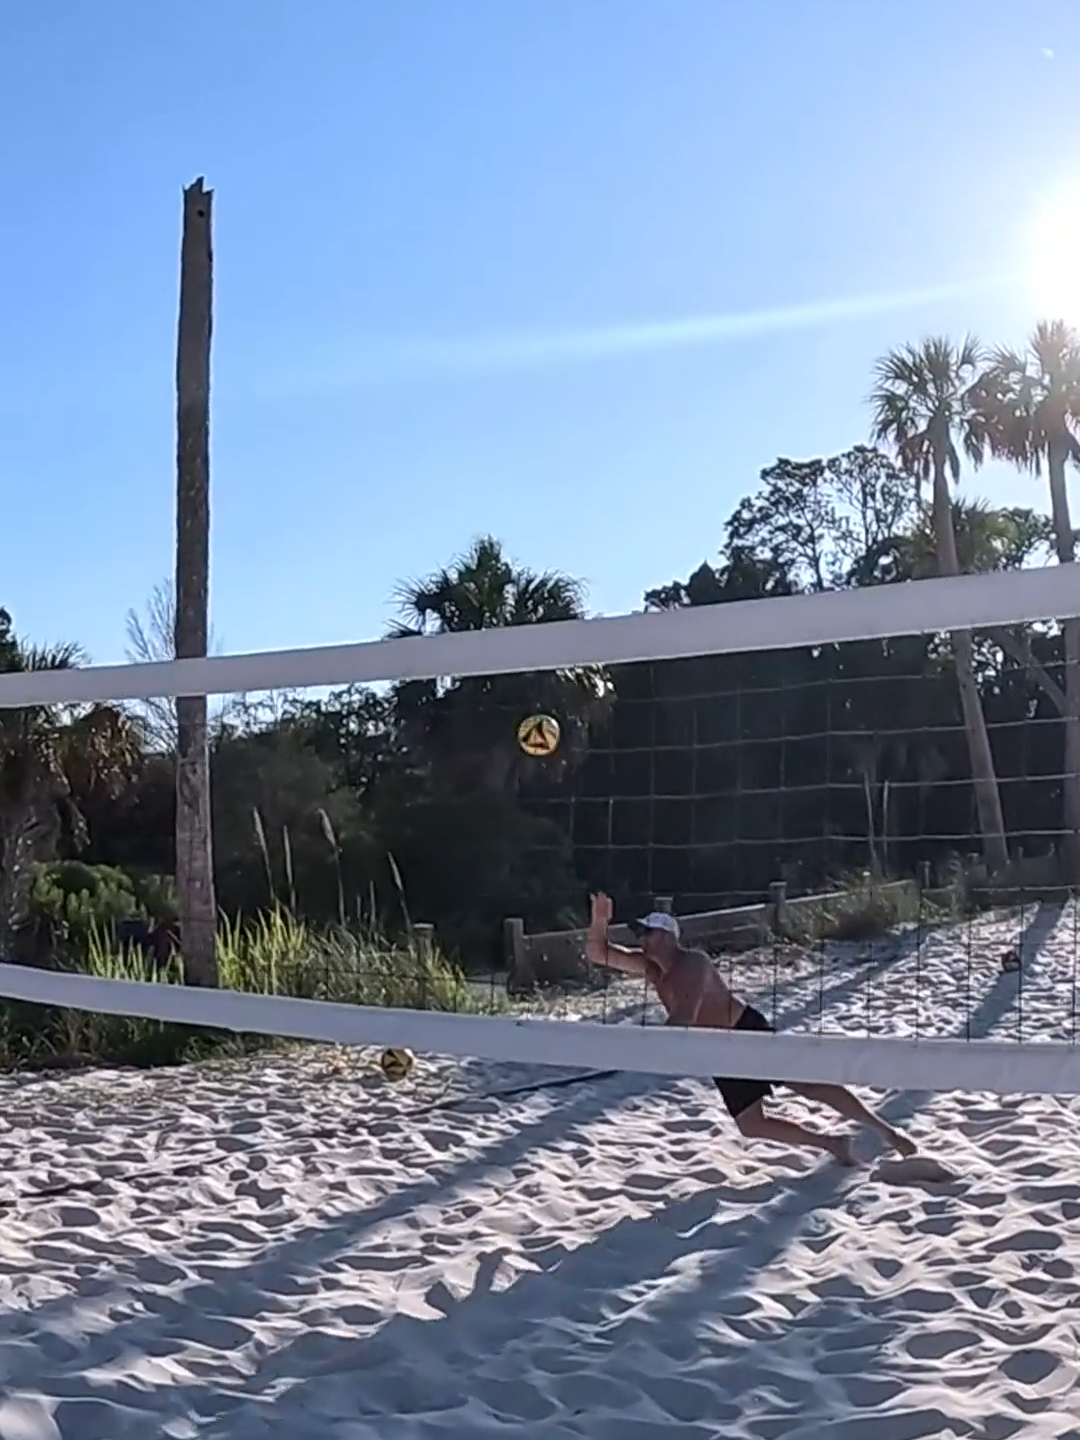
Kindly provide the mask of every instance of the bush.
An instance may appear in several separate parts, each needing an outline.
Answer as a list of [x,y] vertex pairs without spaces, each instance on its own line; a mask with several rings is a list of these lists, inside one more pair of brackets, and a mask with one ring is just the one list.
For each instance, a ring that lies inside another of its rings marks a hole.
[[130,877],[120,870],[104,866],[89,866],[76,861],[35,865],[31,907],[31,913],[40,928],[58,940],[84,946],[95,927],[105,927],[138,914],[138,904]]
[[136,918],[161,923],[175,919],[176,907],[172,878],[153,875],[136,876],[116,867],[69,860],[34,865],[31,916],[34,951],[42,959],[54,957],[56,953],[85,956],[93,934],[111,934],[120,922]]
[[861,943],[877,940],[903,926],[917,921],[924,905],[913,883],[874,880],[865,874],[841,878],[832,894],[816,899],[791,901],[783,927],[785,938],[803,944],[824,940],[829,941]]

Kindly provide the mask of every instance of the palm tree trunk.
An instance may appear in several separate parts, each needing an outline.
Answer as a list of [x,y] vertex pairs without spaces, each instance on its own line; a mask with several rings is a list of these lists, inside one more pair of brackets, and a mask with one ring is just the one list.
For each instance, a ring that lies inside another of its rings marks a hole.
[[[976,808],[986,862],[991,872],[1003,870],[1007,866],[1009,858],[1003,815],[992,750],[975,673],[972,635],[969,630],[950,634],[972,773]],[[933,513],[936,557],[939,574],[946,576],[960,574],[945,458],[940,452],[936,455],[933,488]]]
[[[1062,623],[1065,668],[1064,685],[1066,712],[1064,719],[1063,814],[1065,830],[1064,858],[1069,883],[1080,883],[1080,620],[1070,619]],[[1075,564],[1075,543],[1070,511],[1066,475],[1068,446],[1053,438],[1049,447],[1049,483],[1057,559],[1062,564]]]
[[[184,206],[177,362],[176,657],[203,657],[207,654],[209,581],[209,405],[212,316],[212,269],[211,192],[204,190],[201,178],[184,191]],[[217,917],[213,869],[207,704],[205,695],[177,699],[176,824],[176,872],[182,954],[187,984],[217,986],[216,938]]]

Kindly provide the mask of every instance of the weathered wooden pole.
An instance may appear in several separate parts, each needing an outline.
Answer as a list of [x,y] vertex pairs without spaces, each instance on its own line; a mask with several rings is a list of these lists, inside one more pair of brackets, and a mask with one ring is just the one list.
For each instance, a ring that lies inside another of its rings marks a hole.
[[[210,357],[211,353],[213,270],[212,241],[212,194],[199,178],[184,191],[176,378],[177,403],[176,590],[175,643],[177,658],[205,657],[208,643],[210,510],[209,492]],[[176,877],[186,983],[214,987],[218,982],[216,945],[217,911],[214,886],[207,697],[185,696],[177,698],[176,827]]]

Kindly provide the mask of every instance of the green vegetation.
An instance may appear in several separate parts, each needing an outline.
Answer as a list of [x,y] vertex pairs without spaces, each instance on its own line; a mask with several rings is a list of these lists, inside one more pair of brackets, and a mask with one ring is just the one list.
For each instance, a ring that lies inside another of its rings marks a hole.
[[[218,963],[222,986],[247,993],[282,995],[334,1002],[462,1012],[498,1008],[497,999],[471,987],[462,971],[426,942],[406,935],[397,944],[336,926],[318,927],[274,906],[252,921],[237,920],[223,924],[218,937]],[[100,1061],[118,1065],[162,1065],[265,1048],[274,1042],[258,1035],[236,1036],[224,1032],[125,1017],[37,1007],[0,1000],[0,1066],[72,1066]],[[80,927],[71,936],[78,948],[78,970],[100,978],[149,981],[165,985],[181,983],[180,966],[175,960],[158,970],[132,947],[117,947],[107,928],[92,921],[82,930],[86,904],[79,907]]]
[[[211,716],[212,813],[221,982],[253,990],[461,1008],[470,1000],[464,974],[499,965],[504,919],[518,915],[530,931],[563,929],[579,919],[588,888],[608,888],[623,912],[669,894],[682,911],[759,901],[780,877],[793,897],[822,892],[836,874],[873,877],[814,919],[815,935],[864,939],[904,920],[879,883],[932,865],[948,907],[988,903],[1034,864],[1042,893],[1080,884],[1080,624],[1052,622],[949,635],[934,634],[540,674],[457,678],[233,700]],[[804,460],[778,458],[717,530],[718,552],[680,581],[642,575],[647,610],[713,606],[736,600],[891,585],[928,575],[1009,569],[1076,556],[1066,480],[1080,460],[1080,335],[1058,322],[1040,325],[1023,352],[934,338],[895,350],[878,364],[870,408],[875,447]],[[77,965],[101,974],[136,962],[117,948],[117,926],[135,920],[167,924],[175,917],[175,706],[72,706],[0,711],[0,947],[31,963]],[[586,614],[583,587],[570,576],[517,566],[494,537],[483,537],[438,573],[403,586],[395,634],[450,633],[569,620]],[[52,1016],[42,1025],[7,1007],[0,1059],[88,1054],[130,1059],[186,1055],[212,1042],[131,1022]],[[957,480],[992,456],[1048,481],[1046,511],[957,498]],[[0,610],[0,669],[23,670],[78,664],[77,649],[41,652],[21,639]],[[514,744],[518,720],[536,710],[556,715],[565,741],[554,760],[526,760]],[[169,596],[155,595],[142,646],[168,631]],[[416,953],[413,922],[434,924],[440,951]]]
[[803,946],[824,941],[863,943],[879,939],[903,927],[930,919],[940,922],[952,911],[943,894],[930,901],[920,893],[915,883],[882,882],[867,872],[840,880],[817,901],[793,906],[781,925],[781,938],[790,943]]

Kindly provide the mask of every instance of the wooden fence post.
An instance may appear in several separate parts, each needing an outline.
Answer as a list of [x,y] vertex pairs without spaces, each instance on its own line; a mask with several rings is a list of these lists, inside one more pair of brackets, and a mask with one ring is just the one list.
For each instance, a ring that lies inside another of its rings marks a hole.
[[528,950],[525,933],[524,922],[521,918],[512,917],[504,919],[503,932],[504,961],[507,974],[507,990],[512,991],[522,988],[531,989],[534,982],[528,962]]
[[779,880],[771,883],[769,887],[768,914],[768,924],[774,935],[780,935],[783,931],[787,918],[787,881]]
[[411,927],[411,937],[415,958],[419,961],[418,972],[418,997],[420,1009],[426,1009],[428,1004],[428,982],[429,974],[428,967],[433,959],[435,948],[435,929],[432,923],[413,923]]

